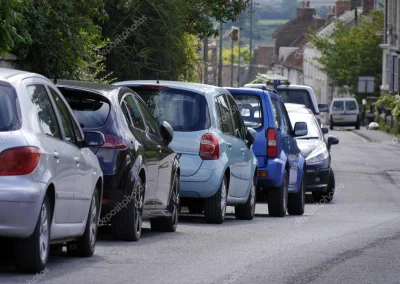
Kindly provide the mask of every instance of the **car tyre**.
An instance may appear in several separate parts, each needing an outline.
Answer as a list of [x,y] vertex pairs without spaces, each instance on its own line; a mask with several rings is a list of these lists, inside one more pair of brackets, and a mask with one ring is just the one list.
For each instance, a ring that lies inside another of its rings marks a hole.
[[85,257],[91,257],[94,253],[96,244],[97,236],[98,225],[100,209],[99,194],[97,188],[96,188],[93,194],[88,214],[84,233],[82,236],[78,237],[76,241],[70,242],[67,245],[67,250],[68,254],[72,256]]
[[303,172],[303,176],[301,182],[299,191],[297,193],[289,194],[288,197],[288,214],[291,215],[302,215],[304,214],[305,200],[305,175]]
[[123,208],[118,214],[113,217],[112,222],[112,229],[113,235],[115,240],[132,241],[137,241],[140,239],[142,230],[142,219],[144,196],[143,184],[140,176],[137,176],[135,183],[132,190],[131,199],[127,206]]
[[176,231],[178,222],[180,202],[179,187],[179,178],[177,173],[173,182],[171,195],[168,207],[168,210],[171,216],[164,218],[156,218],[150,220],[151,228],[153,231],[174,232]]
[[330,130],[334,130],[334,128],[333,119],[331,115],[330,120],[330,127],[329,125]]
[[51,220],[52,216],[51,211],[50,201],[47,195],[46,195],[42,204],[38,219],[34,230],[31,236],[26,239],[18,240],[15,246],[16,266],[17,270],[21,272],[36,273],[42,271],[46,266],[50,250],[50,238]]
[[253,219],[255,214],[256,200],[256,178],[254,177],[252,181],[252,183],[248,199],[246,203],[242,205],[235,206],[235,215],[236,219],[241,220],[251,220]]
[[285,168],[282,184],[279,188],[275,188],[271,189],[268,193],[269,194],[268,199],[268,207],[269,215],[272,217],[283,217],[286,215],[288,198],[288,174],[286,169]]
[[214,196],[205,199],[205,218],[208,223],[220,224],[224,222],[226,211],[226,205],[227,199],[228,183],[227,176],[225,175],[218,190]]
[[326,192],[320,193],[322,192],[312,192],[312,195],[315,202],[322,202],[323,199],[326,203],[332,202],[334,193],[335,187],[335,178],[333,170],[331,169],[328,186]]
[[359,116],[357,116],[357,120],[355,125],[355,129],[358,130],[360,129],[360,120]]

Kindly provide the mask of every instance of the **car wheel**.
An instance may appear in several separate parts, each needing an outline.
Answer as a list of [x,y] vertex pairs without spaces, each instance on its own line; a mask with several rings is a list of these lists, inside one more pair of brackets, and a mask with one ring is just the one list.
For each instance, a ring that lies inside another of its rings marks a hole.
[[171,195],[168,207],[168,210],[171,216],[164,218],[156,218],[150,220],[151,228],[153,231],[174,232],[176,231],[178,222],[180,202],[179,187],[179,179],[178,174],[175,177],[173,182]]
[[225,219],[226,209],[227,198],[228,184],[227,178],[225,175],[218,190],[214,196],[205,199],[205,218],[208,223],[212,223],[219,224],[223,223],[224,219]]
[[144,195],[143,184],[141,178],[137,176],[132,192],[130,201],[117,215],[113,217],[112,222],[112,229],[114,238],[118,240],[131,241],[138,241],[140,238],[142,230],[142,217],[143,209]]
[[204,211],[204,205],[197,204],[195,205],[188,206],[189,213],[194,214],[202,214]]
[[291,194],[288,195],[288,214],[291,215],[302,215],[304,214],[305,200],[305,181],[304,172],[303,174],[302,180],[301,182],[299,191],[297,193]]
[[17,270],[21,272],[29,272],[34,273],[42,271],[45,267],[49,256],[50,248],[51,209],[49,197],[46,195],[42,204],[38,219],[32,235],[26,239],[18,240],[15,246],[16,264]]
[[268,207],[269,215],[272,217],[283,217],[286,215],[288,198],[288,175],[287,170],[285,170],[281,187],[272,189],[267,193],[269,194],[268,199]]
[[96,243],[97,235],[99,210],[100,205],[99,201],[99,197],[97,187],[93,194],[88,214],[87,219],[85,230],[82,236],[78,237],[76,241],[70,242],[67,245],[67,251],[69,255],[83,257],[91,257],[94,253]]
[[256,178],[254,177],[252,181],[250,192],[248,199],[246,203],[242,205],[235,206],[235,215],[236,219],[241,220],[251,220],[253,219],[255,214],[256,200]]
[[329,125],[330,130],[333,130],[334,128],[333,119],[331,115],[330,120],[330,127]]
[[323,199],[326,203],[332,202],[335,188],[335,178],[333,170],[331,168],[331,173],[330,173],[328,186],[326,192],[321,193],[319,192],[312,192],[312,195],[315,202],[322,202]]

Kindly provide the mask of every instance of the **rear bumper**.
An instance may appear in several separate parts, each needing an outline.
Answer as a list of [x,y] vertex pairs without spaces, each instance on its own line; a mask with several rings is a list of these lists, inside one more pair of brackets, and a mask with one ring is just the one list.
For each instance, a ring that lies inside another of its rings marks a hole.
[[329,184],[330,168],[319,168],[311,166],[307,166],[306,175],[306,181],[305,188],[306,186],[306,191],[316,191],[325,192]]
[[220,186],[223,176],[225,168],[224,164],[219,160],[213,161],[204,161],[198,171],[194,175],[190,176],[180,176],[180,196],[184,198],[207,198],[213,196],[217,191]]
[[284,161],[281,160],[277,158],[273,159],[268,159],[267,164],[262,167],[261,166],[258,170],[259,172],[266,171],[268,176],[265,178],[258,177],[257,180],[257,186],[259,190],[264,190],[269,188],[273,188],[281,186],[283,178],[282,174],[284,170],[285,165]]
[[0,181],[0,237],[9,237],[26,238],[30,236],[33,232],[37,222],[43,199],[47,186],[46,184],[33,181],[27,181],[22,179],[18,179],[18,185],[14,184],[16,180],[14,176],[14,183]]

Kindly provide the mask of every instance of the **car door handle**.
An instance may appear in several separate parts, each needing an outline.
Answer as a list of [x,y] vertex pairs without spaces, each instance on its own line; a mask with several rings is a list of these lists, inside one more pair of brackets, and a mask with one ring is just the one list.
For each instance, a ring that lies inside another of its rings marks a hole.
[[232,144],[231,143],[223,142],[230,148],[232,148]]
[[58,160],[59,158],[60,157],[58,152],[56,151],[54,151],[54,158]]
[[242,153],[244,154],[246,149],[245,148],[241,148]]
[[74,160],[76,163],[79,163],[80,161],[79,157],[75,157]]

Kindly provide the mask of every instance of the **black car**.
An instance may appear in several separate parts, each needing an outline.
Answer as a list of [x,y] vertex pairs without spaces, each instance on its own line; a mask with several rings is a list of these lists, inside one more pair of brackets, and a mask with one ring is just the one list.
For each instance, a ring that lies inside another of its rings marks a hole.
[[308,133],[306,136],[296,137],[297,144],[306,160],[306,191],[311,191],[315,201],[325,200],[325,202],[330,202],[333,198],[335,186],[335,179],[333,170],[331,167],[331,157],[330,150],[331,146],[339,143],[339,140],[335,136],[330,136],[326,140],[323,134],[327,134],[329,130],[326,128],[321,128],[315,116],[311,110],[302,106],[297,107],[292,104],[288,104],[287,109],[292,125],[299,121],[307,123]]
[[81,126],[84,131],[101,131],[105,136],[105,144],[100,148],[91,149],[98,157],[104,176],[104,191],[102,203],[103,208],[100,219],[100,225],[111,224],[114,238],[121,240],[136,241],[140,238],[143,219],[150,219],[152,230],[175,232],[177,226],[179,210],[179,190],[180,168],[176,153],[168,146],[173,137],[172,127],[165,121],[160,124],[151,114],[141,98],[129,88],[115,86],[103,84],[73,81],[59,81],[57,86],[68,102]]

